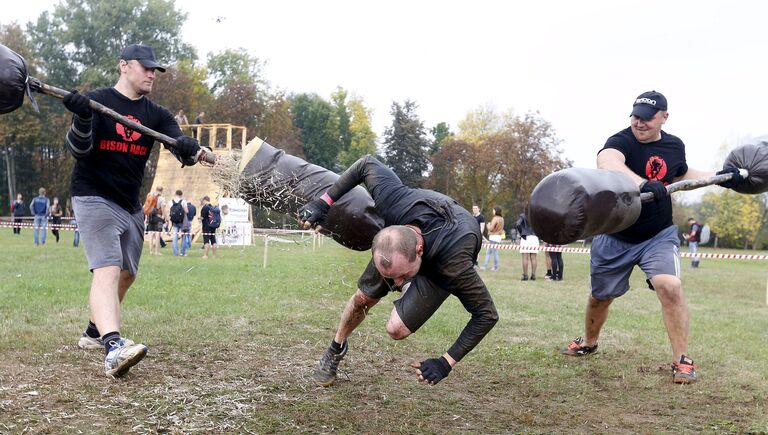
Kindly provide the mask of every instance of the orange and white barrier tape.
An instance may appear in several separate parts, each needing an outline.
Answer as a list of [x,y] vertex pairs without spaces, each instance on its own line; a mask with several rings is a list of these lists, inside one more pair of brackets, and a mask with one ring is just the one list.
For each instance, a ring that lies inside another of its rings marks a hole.
[[[753,260],[768,260],[768,255],[736,254],[708,253],[696,253],[695,255],[689,252],[679,254],[683,257],[693,257],[715,259]],[[575,248],[564,246],[532,246],[525,249],[549,252],[560,252],[569,253],[590,254],[590,248]],[[505,244],[499,244],[483,243],[482,248],[487,249],[492,247],[501,250],[519,250],[523,247],[519,245]]]

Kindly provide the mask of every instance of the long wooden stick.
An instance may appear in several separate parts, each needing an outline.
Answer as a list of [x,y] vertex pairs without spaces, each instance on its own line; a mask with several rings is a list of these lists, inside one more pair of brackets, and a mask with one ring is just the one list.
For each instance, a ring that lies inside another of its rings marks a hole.
[[[123,125],[150,137],[173,148],[177,148],[177,141],[173,138],[153,130],[126,117],[107,107],[91,99],[89,105],[91,109],[108,117]],[[40,81],[33,78],[29,80],[35,82],[29,86],[31,89],[40,93],[62,99],[71,92],[40,82]],[[202,161],[213,164],[216,163],[216,156],[212,153],[208,152],[202,147],[195,159],[198,161]]]
[[[688,180],[684,180],[670,184],[666,187],[668,194],[679,191],[687,191],[724,182],[730,180],[734,175],[730,173],[717,175],[704,179]],[[641,202],[646,203],[654,200],[654,194],[651,192],[645,192],[640,194]],[[748,173],[745,169],[740,169],[742,177],[747,178]]]

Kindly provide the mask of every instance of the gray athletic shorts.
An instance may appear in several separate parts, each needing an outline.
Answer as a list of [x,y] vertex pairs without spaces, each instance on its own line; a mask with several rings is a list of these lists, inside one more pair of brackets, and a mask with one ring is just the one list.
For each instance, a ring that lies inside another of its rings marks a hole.
[[135,276],[138,270],[138,266],[143,247],[144,235],[144,217],[141,208],[132,214],[108,199],[96,196],[76,196],[72,198],[74,211],[77,217],[78,227],[88,261],[90,270],[111,266],[117,266]]
[[651,239],[638,243],[630,243],[622,241],[610,235],[597,235],[592,242],[590,264],[592,295],[595,299],[604,300],[615,298],[621,296],[629,290],[629,278],[635,265],[639,266],[645,273],[649,287],[653,290],[649,280],[656,275],[665,274],[680,277],[680,262],[678,230],[676,225],[671,225],[657,234]]

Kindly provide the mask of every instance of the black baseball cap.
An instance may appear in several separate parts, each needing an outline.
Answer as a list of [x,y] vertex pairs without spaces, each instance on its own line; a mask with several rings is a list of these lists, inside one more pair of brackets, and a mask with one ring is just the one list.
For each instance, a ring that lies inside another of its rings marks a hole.
[[165,67],[161,66],[156,60],[155,54],[152,48],[148,46],[136,44],[132,44],[125,47],[122,51],[120,58],[124,60],[137,60],[142,65],[147,68],[153,68],[162,72],[166,71]]
[[635,99],[631,116],[635,116],[644,120],[650,120],[659,110],[667,110],[667,100],[662,94],[654,90],[642,93]]

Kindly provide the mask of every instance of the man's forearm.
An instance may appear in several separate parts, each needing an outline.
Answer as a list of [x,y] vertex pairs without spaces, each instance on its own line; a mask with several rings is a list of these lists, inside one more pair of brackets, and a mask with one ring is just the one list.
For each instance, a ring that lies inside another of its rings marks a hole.
[[[498,315],[494,307],[489,307],[491,308],[481,313],[473,313],[472,317],[463,330],[460,335],[451,347],[446,354],[454,360],[452,366],[477,346],[498,321]],[[446,358],[449,362],[452,360]]]
[[87,156],[92,150],[92,131],[91,122],[92,118],[83,119],[76,115],[72,116],[72,123],[65,139],[66,146],[74,158],[81,158]]
[[338,179],[328,190],[327,194],[333,202],[337,201],[347,193],[353,189],[363,181],[363,170],[370,156],[366,156],[359,159],[343,173],[342,173]]

